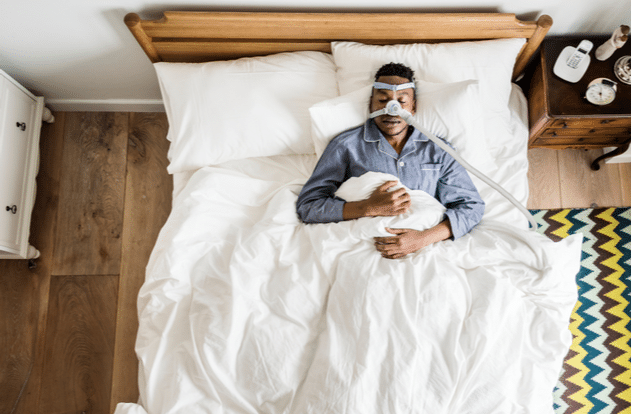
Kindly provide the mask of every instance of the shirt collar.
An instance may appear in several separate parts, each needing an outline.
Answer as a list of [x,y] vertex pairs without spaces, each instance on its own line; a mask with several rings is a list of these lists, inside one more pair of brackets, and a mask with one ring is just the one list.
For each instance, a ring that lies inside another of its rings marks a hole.
[[413,131],[406,144],[401,154],[398,155],[391,145],[388,142],[372,119],[370,119],[365,123],[364,134],[364,140],[367,142],[378,142],[378,150],[397,160],[407,155],[416,151],[416,147],[415,142],[425,142],[430,140],[419,131],[413,127]]

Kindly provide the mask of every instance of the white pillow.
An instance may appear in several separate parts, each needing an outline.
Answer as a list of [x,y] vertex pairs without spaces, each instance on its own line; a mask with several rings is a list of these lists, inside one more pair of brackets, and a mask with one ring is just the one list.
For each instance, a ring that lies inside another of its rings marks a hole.
[[332,42],[332,52],[338,71],[338,81],[341,95],[373,83],[375,73],[382,65],[391,62],[403,63],[411,68],[415,73],[416,78],[432,82],[454,82],[475,79],[481,84],[481,94],[489,106],[506,111],[511,90],[511,78],[516,58],[525,42],[524,38],[429,44],[390,45],[382,46],[368,45],[352,42]]
[[310,134],[310,119],[308,110],[313,104],[338,95],[335,68],[331,55],[319,52],[294,52],[251,58],[195,64],[187,63],[154,63],[158,77],[169,123],[168,138],[171,142],[168,154],[169,160],[168,172],[173,173],[191,170],[232,160],[254,157],[295,154],[313,154],[314,150]]
[[338,82],[341,96],[373,83],[375,73],[384,64],[391,62],[402,63],[410,67],[415,73],[416,78],[431,82],[449,83],[473,79],[478,80],[486,124],[486,134],[489,146],[496,146],[497,137],[506,135],[510,116],[508,106],[511,89],[511,79],[516,58],[525,43],[524,38],[446,43],[374,46],[351,42],[332,42],[332,52],[338,71]]
[[[417,90],[417,105],[415,117],[418,122],[431,132],[450,143],[465,160],[482,171],[488,171],[497,168],[488,150],[481,108],[478,83],[471,80],[452,83],[434,83],[418,80],[416,84]],[[317,156],[320,157],[330,140],[342,132],[363,124],[369,117],[369,101],[373,86],[366,86],[354,92],[316,104],[309,109],[312,120],[312,138]]]

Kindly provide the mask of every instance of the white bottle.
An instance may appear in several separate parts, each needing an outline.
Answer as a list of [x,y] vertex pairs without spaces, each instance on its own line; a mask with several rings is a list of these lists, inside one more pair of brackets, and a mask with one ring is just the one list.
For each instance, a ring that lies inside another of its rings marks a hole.
[[628,34],[630,33],[630,27],[622,24],[619,28],[614,31],[610,39],[609,39],[595,50],[595,56],[598,60],[603,61],[611,57],[614,52],[625,44],[628,38]]

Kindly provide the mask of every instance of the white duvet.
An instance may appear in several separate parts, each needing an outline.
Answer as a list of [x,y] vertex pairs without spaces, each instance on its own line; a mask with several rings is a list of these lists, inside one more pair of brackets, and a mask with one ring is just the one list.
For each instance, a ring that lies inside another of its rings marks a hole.
[[[486,219],[469,234],[457,240],[441,242],[399,260],[382,259],[371,239],[385,227],[428,227],[442,218],[444,208],[425,193],[414,191],[411,212],[406,217],[365,219],[333,224],[304,225],[295,214],[296,197],[309,173],[292,181],[265,179],[236,170],[205,168],[196,172],[175,200],[172,213],[162,232],[148,266],[147,280],[139,295],[140,326],[136,349],[140,359],[140,404],[119,404],[117,413],[274,413],[389,414],[410,413],[449,414],[552,413],[552,392],[572,338],[567,325],[577,297],[575,278],[580,263],[581,237],[572,236],[556,244],[537,233]],[[344,198],[358,196],[389,178],[373,173],[342,187]]]

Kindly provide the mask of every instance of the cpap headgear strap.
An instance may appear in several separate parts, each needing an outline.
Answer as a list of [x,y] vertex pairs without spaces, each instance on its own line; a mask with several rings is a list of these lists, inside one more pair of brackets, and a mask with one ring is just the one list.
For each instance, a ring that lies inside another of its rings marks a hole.
[[386,89],[388,90],[397,91],[410,88],[415,89],[415,84],[412,82],[397,85],[384,83],[382,82],[374,82],[373,88],[376,89]]
[[[399,110],[401,110],[401,106],[397,100],[393,100],[388,102],[386,107],[380,110],[372,112],[370,115],[370,118],[374,118],[381,115],[386,114],[393,116],[399,116]],[[402,84],[389,84],[381,82],[374,82],[373,89],[384,89],[393,91],[397,91],[410,88],[415,89],[415,83],[411,82]]]

